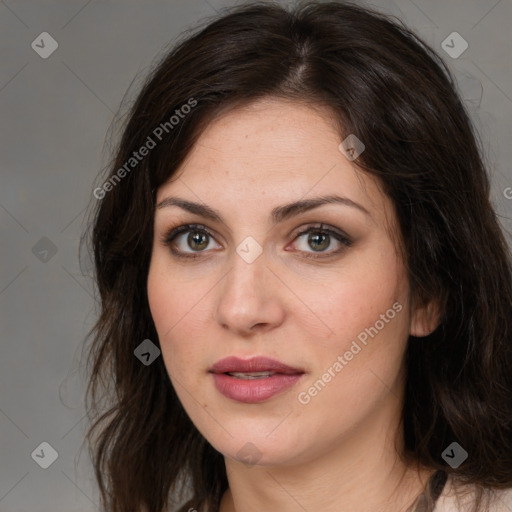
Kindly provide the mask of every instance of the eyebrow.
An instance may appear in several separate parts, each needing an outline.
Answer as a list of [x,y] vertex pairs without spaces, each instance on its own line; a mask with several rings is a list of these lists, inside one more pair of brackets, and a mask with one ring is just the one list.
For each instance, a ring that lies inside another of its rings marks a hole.
[[[274,208],[271,213],[271,221],[273,225],[305,212],[326,204],[339,204],[357,209],[362,212],[371,217],[367,209],[358,203],[348,198],[336,195],[327,195],[309,199],[301,200],[280,206]],[[224,223],[222,216],[218,211],[204,204],[192,202],[178,197],[168,197],[159,202],[155,209],[160,209],[173,206],[179,207],[189,212],[217,222]]]

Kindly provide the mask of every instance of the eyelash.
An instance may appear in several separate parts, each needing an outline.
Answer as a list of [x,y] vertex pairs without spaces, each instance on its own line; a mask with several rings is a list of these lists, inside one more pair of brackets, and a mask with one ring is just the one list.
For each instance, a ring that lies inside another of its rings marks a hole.
[[[185,253],[177,250],[172,247],[174,241],[179,235],[190,232],[205,234],[214,239],[214,235],[203,225],[199,224],[185,224],[171,229],[161,238],[161,242],[164,246],[169,247],[171,251],[176,257],[184,259],[195,259],[201,257],[205,251],[195,251],[191,253]],[[297,233],[293,241],[305,234],[312,232],[317,234],[328,235],[332,237],[345,246],[340,249],[327,253],[312,253],[304,252],[303,258],[314,259],[326,258],[342,252],[346,248],[351,246],[352,242],[347,235],[332,229],[324,228],[321,224],[317,226],[309,226],[303,230]]]

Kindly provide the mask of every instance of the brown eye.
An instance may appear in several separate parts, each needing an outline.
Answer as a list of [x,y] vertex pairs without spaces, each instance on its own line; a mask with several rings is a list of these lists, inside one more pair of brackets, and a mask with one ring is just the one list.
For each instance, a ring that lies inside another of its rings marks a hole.
[[[298,240],[303,239],[298,245],[299,252],[304,253],[304,257],[309,258],[316,258],[326,257],[337,254],[341,252],[352,245],[352,241],[344,234],[333,229],[323,228],[323,225],[308,228],[300,232],[295,238],[294,243]],[[328,251],[333,244],[339,247]],[[306,240],[305,235],[308,235]]]
[[330,244],[330,235],[323,233],[318,233],[314,234],[310,233],[308,237],[307,243],[316,251],[322,251],[328,248]]
[[187,243],[190,248],[200,251],[204,249],[208,246],[208,241],[209,235],[205,233],[197,231],[191,231],[187,238]]
[[[213,236],[203,225],[183,225],[176,228],[172,229],[168,233],[162,240],[163,245],[170,247],[171,252],[177,257],[190,258],[195,258],[200,256],[211,244],[214,240]],[[219,248],[215,244],[212,248]],[[186,238],[183,236],[187,234]]]

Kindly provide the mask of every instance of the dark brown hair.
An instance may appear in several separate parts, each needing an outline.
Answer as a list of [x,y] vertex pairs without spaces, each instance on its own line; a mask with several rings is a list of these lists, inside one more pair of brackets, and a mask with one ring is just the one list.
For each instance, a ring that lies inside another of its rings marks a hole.
[[[414,302],[438,301],[442,314],[440,326],[425,339],[410,337],[406,354],[407,377],[403,413],[406,452],[400,455],[408,462],[446,471],[464,483],[477,484],[486,489],[512,487],[512,274],[510,253],[489,199],[490,187],[477,134],[458,95],[453,77],[437,54],[395,18],[348,3],[304,3],[289,11],[275,3],[263,2],[236,7],[189,35],[164,56],[148,77],[129,112],[116,153],[106,172],[111,186],[101,188],[101,201],[96,201],[88,240],[92,248],[101,309],[89,349],[90,377],[87,394],[91,425],[88,435],[102,501],[107,512],[165,511],[191,493],[191,498],[182,508],[215,511],[228,484],[223,457],[199,433],[182,407],[171,384],[162,357],[146,367],[133,353],[144,338],[160,344],[148,305],[146,286],[152,245],[156,190],[173,175],[209,122],[225,111],[265,97],[274,97],[328,107],[339,124],[340,141],[353,133],[367,146],[356,162],[362,171],[378,177],[383,189],[395,205],[399,226],[399,235]],[[455,440],[470,454],[456,470],[446,464],[440,454]],[[154,134],[156,128],[167,122],[164,136],[132,169],[125,165]],[[175,124],[169,120],[179,110],[183,114]]]

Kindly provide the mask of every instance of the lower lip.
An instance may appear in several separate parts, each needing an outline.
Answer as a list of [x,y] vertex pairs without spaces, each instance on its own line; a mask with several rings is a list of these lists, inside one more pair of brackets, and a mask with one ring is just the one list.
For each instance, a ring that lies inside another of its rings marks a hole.
[[270,377],[254,379],[240,379],[224,374],[219,374],[213,373],[213,377],[217,390],[226,397],[239,402],[248,403],[259,403],[269,399],[275,395],[293,386],[304,374],[275,374]]

